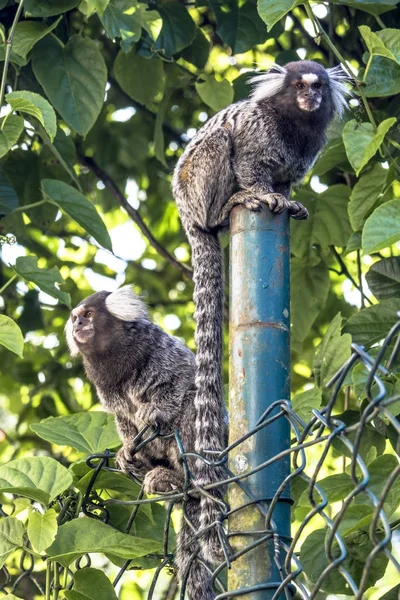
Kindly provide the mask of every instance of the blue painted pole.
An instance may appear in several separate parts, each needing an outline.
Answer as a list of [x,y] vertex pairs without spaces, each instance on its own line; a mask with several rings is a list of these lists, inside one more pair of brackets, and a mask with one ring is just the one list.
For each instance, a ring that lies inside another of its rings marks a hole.
[[[274,215],[266,208],[257,214],[239,206],[232,210],[230,220],[230,405],[230,444],[256,426],[264,412],[276,401],[290,398],[290,314],[290,280],[288,214]],[[271,600],[282,580],[274,557],[274,541],[270,522],[266,523],[261,511],[253,505],[235,512],[229,519],[229,532],[234,550],[239,552],[264,537],[265,541],[233,562],[228,575],[228,589],[233,592],[244,588],[242,598],[253,600]],[[287,419],[280,417],[231,451],[229,466],[235,475],[243,474],[290,447],[290,429]],[[266,511],[279,486],[290,473],[290,460],[287,456],[242,480],[250,492],[250,496],[236,484],[230,486],[230,509],[238,508],[250,500],[251,495],[264,501],[263,506]],[[274,508],[272,518],[280,539],[288,544],[290,536],[290,491],[285,489]],[[287,598],[284,592],[279,594],[279,600]],[[280,411],[278,407],[272,410],[271,416]],[[285,555],[281,552],[281,563]],[[246,530],[247,535],[239,535]]]

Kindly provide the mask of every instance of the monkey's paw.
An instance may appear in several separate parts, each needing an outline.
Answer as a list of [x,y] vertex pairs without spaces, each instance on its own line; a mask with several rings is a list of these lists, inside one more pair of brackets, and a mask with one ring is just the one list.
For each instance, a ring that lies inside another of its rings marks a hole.
[[178,490],[181,482],[177,476],[171,471],[162,467],[157,467],[147,473],[144,479],[143,487],[146,494],[153,494],[169,492],[173,492]]
[[143,463],[132,455],[129,447],[124,446],[117,452],[116,459],[116,464],[119,469],[125,473],[133,475],[139,477],[144,477],[147,471]]
[[280,214],[286,210],[290,211],[292,204],[286,197],[279,193],[272,193],[270,194],[266,194],[263,198],[263,202],[268,206],[272,213],[276,214]]
[[288,210],[290,216],[295,219],[298,220],[302,220],[307,219],[309,215],[308,211],[300,202],[294,201],[290,202],[290,206]]

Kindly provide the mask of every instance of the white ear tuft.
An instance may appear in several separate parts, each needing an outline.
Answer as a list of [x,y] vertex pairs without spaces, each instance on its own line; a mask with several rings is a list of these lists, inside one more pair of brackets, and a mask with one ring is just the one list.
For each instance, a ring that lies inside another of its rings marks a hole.
[[251,99],[256,102],[259,102],[267,99],[279,93],[283,88],[287,72],[285,68],[275,63],[267,72],[256,75],[249,80],[249,84],[254,84],[254,89],[251,95]]
[[134,292],[131,286],[127,285],[110,294],[106,299],[105,302],[106,307],[113,316],[124,321],[135,321],[143,319],[148,321],[148,314],[147,309],[144,303]]
[[73,337],[73,327],[72,322],[70,317],[67,322],[65,327],[65,331],[66,339],[69,350],[72,357],[76,357],[80,352],[78,347]]
[[340,117],[342,116],[344,109],[347,106],[346,95],[351,95],[351,91],[346,88],[345,83],[351,81],[351,77],[347,74],[340,65],[326,70],[329,78],[332,99],[334,110]]

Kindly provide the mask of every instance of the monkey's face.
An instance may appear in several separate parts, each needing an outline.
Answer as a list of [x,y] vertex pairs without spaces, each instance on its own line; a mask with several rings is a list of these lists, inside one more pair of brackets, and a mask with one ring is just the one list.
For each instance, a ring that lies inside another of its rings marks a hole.
[[75,341],[80,344],[84,344],[91,340],[95,335],[94,321],[95,315],[95,308],[86,304],[79,305],[71,312],[72,334]]
[[322,83],[319,81],[317,76],[313,74],[306,74],[301,79],[295,83],[297,105],[300,109],[308,112],[312,112],[316,110],[321,106],[322,100]]

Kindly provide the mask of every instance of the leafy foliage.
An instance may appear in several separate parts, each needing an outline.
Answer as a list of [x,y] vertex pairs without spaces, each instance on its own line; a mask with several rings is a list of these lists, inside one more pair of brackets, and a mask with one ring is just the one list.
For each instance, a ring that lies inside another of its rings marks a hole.
[[[174,0],[146,3],[133,0],[0,0],[0,60],[2,64],[0,139],[0,439],[0,497],[6,516],[0,520],[0,564],[15,569],[22,547],[29,546],[39,577],[45,568],[40,554],[66,566],[87,552],[104,552],[115,564],[134,555],[139,559],[160,549],[164,509],[159,505],[142,505],[132,534],[123,533],[129,514],[119,510],[120,532],[102,523],[78,517],[80,502],[92,475],[81,458],[119,445],[112,418],[97,410],[97,400],[85,379],[80,363],[69,359],[63,333],[69,309],[95,289],[113,289],[122,282],[134,283],[147,302],[157,323],[184,339],[194,349],[192,285],[187,275],[190,254],[171,194],[170,174],[187,140],[214,112],[248,95],[247,72],[256,65],[262,70],[275,60],[279,65],[304,56],[328,66],[342,62],[355,79],[354,96],[343,120],[332,123],[326,147],[303,185],[293,193],[311,212],[308,222],[292,222],[292,377],[294,410],[306,421],[328,401],[326,385],[339,366],[349,357],[350,341],[370,347],[379,343],[393,324],[400,309],[399,149],[400,35],[395,8],[399,0],[331,0],[325,4],[296,0],[197,1],[188,5]],[[374,422],[369,423],[359,449],[371,472],[373,489],[378,495],[394,466],[393,431]],[[341,528],[350,552],[345,564],[357,582],[370,547],[366,538],[372,511],[367,502],[348,506]],[[77,573],[72,587],[61,592],[66,599],[116,597],[107,575],[91,567]],[[324,570],[326,530],[305,532],[300,541],[300,557],[309,581],[315,581]],[[337,467],[348,451],[337,443],[329,472],[321,472],[319,483],[332,504],[344,501],[351,489],[348,474]],[[364,399],[362,389],[369,374],[356,367],[341,389],[342,419],[354,423]],[[101,474],[97,494],[136,499],[139,487],[119,473]],[[370,570],[369,587],[386,572],[385,554],[379,553]],[[326,593],[347,593],[343,581],[333,573],[324,582]],[[55,499],[61,495],[76,499],[76,513],[62,514]],[[399,491],[394,485],[384,508],[395,514],[399,509]],[[294,488],[295,518],[303,512],[306,498]],[[400,384],[397,368],[386,380],[395,392]],[[34,592],[16,590],[5,598],[34,598]],[[396,581],[387,581],[386,592],[396,594]]]

